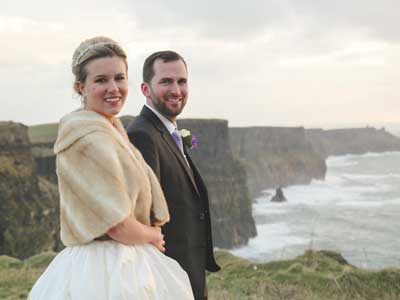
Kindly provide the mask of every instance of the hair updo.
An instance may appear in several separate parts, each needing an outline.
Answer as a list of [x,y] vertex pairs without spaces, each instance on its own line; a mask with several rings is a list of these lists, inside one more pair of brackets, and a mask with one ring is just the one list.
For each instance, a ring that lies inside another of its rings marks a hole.
[[87,64],[91,61],[98,58],[111,57],[119,57],[123,60],[128,70],[127,55],[120,45],[113,40],[107,37],[100,36],[88,39],[84,41],[78,46],[73,55],[72,62],[72,72],[75,77],[74,89],[80,96],[81,94],[76,85],[77,82],[85,83],[88,74],[86,68]]

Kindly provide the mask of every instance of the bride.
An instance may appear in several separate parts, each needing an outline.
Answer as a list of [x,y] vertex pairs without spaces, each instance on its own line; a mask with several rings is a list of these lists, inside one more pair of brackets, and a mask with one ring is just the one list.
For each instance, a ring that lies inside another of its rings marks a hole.
[[97,37],[83,41],[75,51],[73,56],[72,69],[75,79],[74,89],[83,98],[83,109],[71,113],[62,118],[59,125],[58,137],[54,147],[56,157],[60,197],[61,238],[66,248],[59,253],[34,285],[28,296],[29,300],[40,300],[137,299],[182,300],[193,299],[193,295],[187,274],[176,261],[164,255],[164,241],[160,227],[169,220],[168,208],[160,186],[152,170],[148,167],[140,153],[129,141],[121,122],[116,116],[120,112],[127,96],[128,89],[126,53],[117,43],[107,37]]

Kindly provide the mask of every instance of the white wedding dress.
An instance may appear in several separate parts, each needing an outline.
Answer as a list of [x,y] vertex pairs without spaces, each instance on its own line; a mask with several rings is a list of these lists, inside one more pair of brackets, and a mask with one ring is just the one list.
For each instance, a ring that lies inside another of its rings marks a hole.
[[166,256],[150,244],[129,246],[110,240],[108,241],[94,241],[88,244],[68,247],[61,251],[54,259],[33,287],[27,300],[162,300],[194,300],[189,280],[187,274],[176,261]]

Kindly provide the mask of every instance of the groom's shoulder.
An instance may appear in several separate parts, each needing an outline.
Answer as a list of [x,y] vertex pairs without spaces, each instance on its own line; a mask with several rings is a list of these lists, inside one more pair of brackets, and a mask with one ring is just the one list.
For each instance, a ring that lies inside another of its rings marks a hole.
[[126,130],[128,133],[132,132],[141,131],[145,130],[146,131],[151,129],[152,125],[146,118],[140,115],[134,118],[131,123],[130,122],[126,128]]
[[[144,118],[141,120],[137,118],[128,125],[126,129],[128,137],[131,143],[141,152],[146,151],[147,155],[150,150],[155,153],[156,148],[159,143],[158,137],[159,135],[152,124]],[[146,160],[146,155],[144,155],[144,156]]]

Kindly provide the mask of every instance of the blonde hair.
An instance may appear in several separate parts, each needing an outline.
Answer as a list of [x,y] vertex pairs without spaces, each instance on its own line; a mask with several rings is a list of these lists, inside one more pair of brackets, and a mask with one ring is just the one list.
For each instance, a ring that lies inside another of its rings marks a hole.
[[81,43],[74,52],[72,60],[72,72],[75,76],[74,89],[80,96],[81,94],[76,84],[78,82],[84,83],[87,77],[86,65],[91,61],[98,58],[109,57],[119,57],[123,60],[128,70],[127,57],[125,52],[119,44],[113,40],[107,37],[100,36],[92,38],[86,40]]

